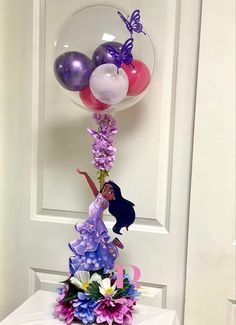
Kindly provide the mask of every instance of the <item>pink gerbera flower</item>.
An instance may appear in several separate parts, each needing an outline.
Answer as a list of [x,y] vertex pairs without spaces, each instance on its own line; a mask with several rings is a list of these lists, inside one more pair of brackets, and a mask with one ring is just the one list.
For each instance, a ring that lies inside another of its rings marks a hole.
[[60,319],[65,321],[67,325],[71,324],[74,318],[74,314],[75,310],[73,306],[74,301],[72,300],[73,301],[64,302],[62,301],[65,296],[68,292],[68,286],[64,284],[63,288],[59,288],[57,291],[58,295],[57,298],[57,302],[54,307],[54,315]]
[[94,310],[95,315],[97,315],[96,321],[99,323],[107,322],[110,325],[114,323],[122,324],[126,324],[128,325],[132,323],[132,308],[135,302],[133,299],[125,298],[120,298],[115,300],[110,297],[106,297],[106,298],[102,300],[99,304]]

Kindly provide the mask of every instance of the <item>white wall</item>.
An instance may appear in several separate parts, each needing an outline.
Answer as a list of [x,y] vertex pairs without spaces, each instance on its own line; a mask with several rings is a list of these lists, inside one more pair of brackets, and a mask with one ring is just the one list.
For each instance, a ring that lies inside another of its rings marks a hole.
[[236,311],[235,305],[227,299],[236,299],[235,274],[235,246],[230,245],[235,237],[235,42],[235,0],[211,0],[203,2],[198,82],[193,159],[189,236],[185,325],[233,325],[233,315]]
[[[29,179],[26,174],[27,166],[24,160],[26,148],[22,145],[22,137],[25,131],[25,118],[29,112],[26,108],[27,101],[30,101],[31,95],[23,91],[28,74],[26,69],[31,63],[28,58],[29,54],[24,52],[25,46],[29,38],[32,29],[26,28],[26,21],[21,12],[27,13],[32,1],[28,0],[21,1],[15,0],[1,0],[0,5],[0,86],[0,192],[0,280],[0,290],[1,294],[0,301],[0,320],[26,299],[25,289],[26,283],[26,274],[22,266],[23,262],[18,240],[21,223],[20,215],[25,212],[22,202],[25,195],[24,189],[24,185]],[[22,41],[22,35],[24,35],[24,44]]]

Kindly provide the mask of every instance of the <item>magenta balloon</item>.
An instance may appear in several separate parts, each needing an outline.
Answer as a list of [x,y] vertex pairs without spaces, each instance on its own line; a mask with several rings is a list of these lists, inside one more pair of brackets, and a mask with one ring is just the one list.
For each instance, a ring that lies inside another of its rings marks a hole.
[[95,67],[94,63],[84,54],[76,51],[72,51],[64,53],[57,58],[54,63],[54,71],[57,81],[65,88],[72,91],[79,91],[87,87],[89,83],[90,76]]
[[98,66],[107,63],[113,63],[114,65],[114,60],[113,58],[108,51],[107,48],[108,45],[113,47],[115,50],[120,51],[123,45],[121,43],[115,42],[107,42],[102,44],[98,47],[97,47],[93,54],[92,59],[92,60],[96,66]]

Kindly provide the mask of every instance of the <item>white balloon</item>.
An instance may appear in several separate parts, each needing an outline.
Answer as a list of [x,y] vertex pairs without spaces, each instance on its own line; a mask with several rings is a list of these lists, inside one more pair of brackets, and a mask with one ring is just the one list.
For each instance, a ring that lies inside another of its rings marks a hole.
[[111,63],[106,63],[108,64],[103,64],[97,67],[92,73],[90,77],[90,88],[93,95],[101,102],[107,104],[114,104],[118,103],[124,99],[127,93],[129,84],[128,82],[128,78],[124,70],[121,67],[117,72],[117,67]]

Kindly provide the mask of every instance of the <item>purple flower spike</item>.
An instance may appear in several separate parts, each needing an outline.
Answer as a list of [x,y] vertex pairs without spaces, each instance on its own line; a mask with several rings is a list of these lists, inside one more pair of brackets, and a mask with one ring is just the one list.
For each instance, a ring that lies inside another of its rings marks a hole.
[[93,117],[95,121],[98,125],[98,131],[91,129],[87,129],[90,135],[93,137],[94,141],[92,147],[93,159],[92,163],[96,169],[101,170],[109,171],[113,166],[115,160],[115,156],[116,148],[114,147],[115,143],[114,136],[118,131],[117,123],[115,119],[111,115],[107,114],[95,113]]

